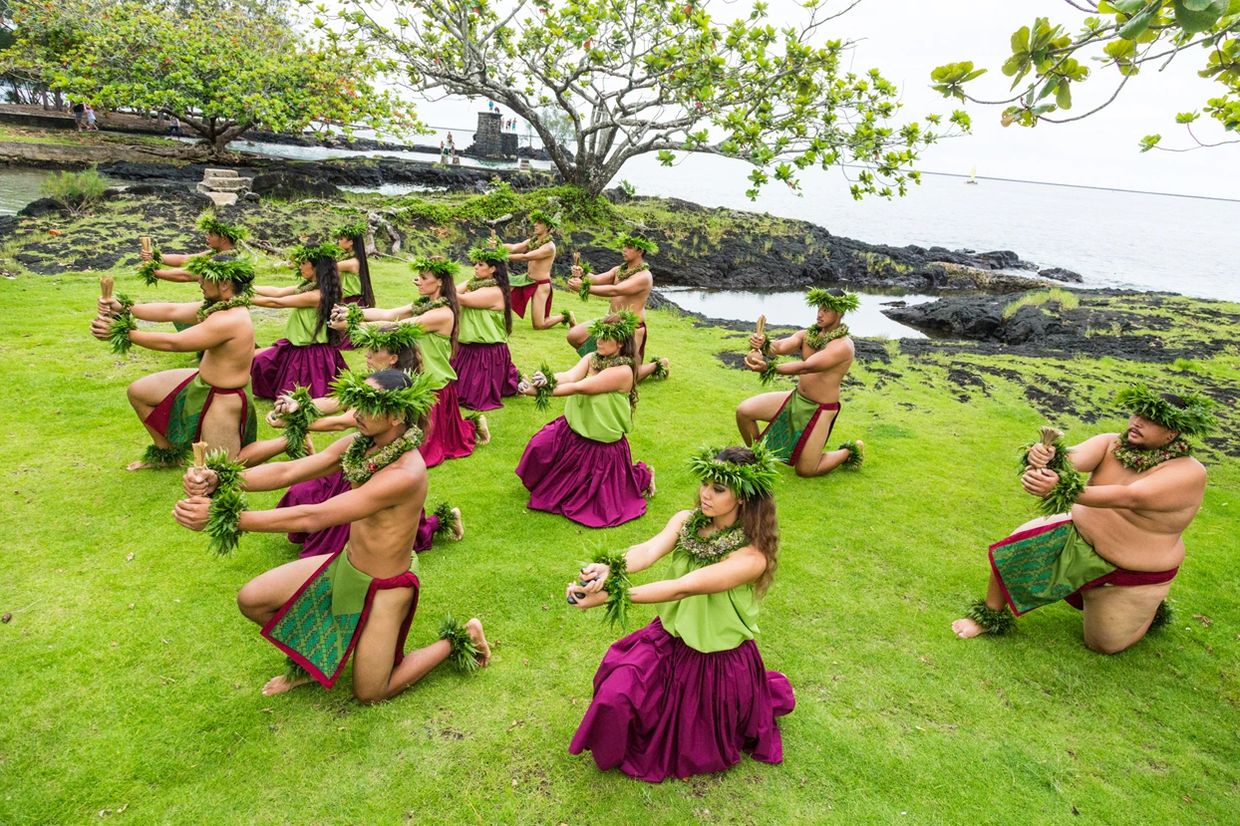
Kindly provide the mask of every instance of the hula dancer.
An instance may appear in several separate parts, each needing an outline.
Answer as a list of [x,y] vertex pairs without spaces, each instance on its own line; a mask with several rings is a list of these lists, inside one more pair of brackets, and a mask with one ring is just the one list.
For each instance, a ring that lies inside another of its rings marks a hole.
[[521,261],[528,262],[527,275],[510,273],[512,310],[521,318],[525,317],[526,306],[532,302],[531,317],[533,330],[545,330],[562,323],[572,326],[575,322],[571,312],[551,315],[553,292],[551,284],[551,273],[557,251],[552,235],[557,226],[556,219],[540,211],[536,211],[531,214],[534,232],[532,238],[516,243],[502,245],[509,251],[508,262]]
[[[583,296],[594,295],[609,298],[609,312],[614,314],[627,309],[639,318],[636,339],[636,357],[639,365],[638,374],[639,381],[654,375],[666,377],[669,365],[667,358],[654,358],[648,363],[644,363],[647,340],[646,305],[653,286],[653,277],[644,256],[657,254],[658,248],[654,242],[639,235],[628,235],[621,239],[619,246],[623,264],[599,274],[585,275],[582,267],[574,264],[568,285],[571,290],[580,292]],[[590,334],[588,323],[574,324],[567,335],[567,342],[582,356],[596,350],[596,344]]]
[[542,428],[528,443],[515,471],[531,494],[527,508],[560,514],[587,527],[612,527],[645,515],[646,497],[654,494],[654,472],[641,461],[634,465],[625,433],[631,429],[636,397],[636,374],[634,332],[638,321],[632,313],[626,312],[595,321],[590,330],[598,342],[598,351],[584,357],[570,370],[549,377],[537,372],[519,388],[524,395],[535,395],[539,387],[552,386],[551,396],[569,396],[563,415]]
[[300,246],[293,248],[292,257],[299,270],[302,283],[293,287],[257,287],[253,302],[257,306],[271,308],[288,308],[292,310],[285,328],[285,337],[255,355],[251,372],[254,396],[261,398],[274,399],[298,386],[308,387],[313,396],[326,396],[333,381],[347,366],[337,347],[338,336],[329,326],[333,307],[341,301],[341,289],[336,260],[342,251],[333,244],[326,243],[311,247]]
[[[360,434],[337,441],[320,453],[294,461],[266,465],[243,472],[238,479],[245,490],[271,490],[343,469],[353,488],[321,504],[238,513],[233,530],[276,533],[319,530],[332,525],[352,523],[349,547],[325,560],[319,557],[295,560],[260,575],[242,588],[236,600],[243,615],[262,626],[262,635],[287,654],[294,665],[290,673],[272,678],[263,688],[264,694],[277,694],[313,680],[330,688],[353,655],[353,695],[362,702],[378,702],[400,693],[448,658],[469,669],[487,665],[490,652],[480,621],[472,619],[463,626],[449,618],[440,628],[440,640],[405,656],[404,642],[415,612],[420,584],[417,561],[410,550],[427,490],[427,471],[416,448],[420,433],[416,423],[424,417],[434,399],[428,384],[397,370],[383,370],[367,378],[345,373],[335,387],[342,406],[354,410]],[[212,517],[210,495],[220,480],[213,470],[190,468],[185,477],[186,498],[177,503],[174,514],[179,524],[202,531]],[[215,513],[217,523],[229,514]]]
[[341,304],[357,304],[362,307],[374,307],[375,298],[369,272],[366,245],[366,236],[368,224],[365,218],[359,218],[338,228],[335,232],[337,246],[342,250],[343,258],[336,262],[340,280],[342,297]]
[[[1182,535],[1202,505],[1207,471],[1192,455],[1186,437],[1206,435],[1214,424],[1210,401],[1199,394],[1159,395],[1140,385],[1119,392],[1116,403],[1131,413],[1125,433],[1103,433],[1069,449],[1067,459],[1076,471],[1089,474],[1088,484],[1077,494],[1069,512],[1032,520],[990,548],[991,574],[985,600],[974,604],[967,616],[954,622],[951,628],[962,640],[986,633],[1003,633],[1015,623],[1013,617],[1062,599],[1083,612],[1085,646],[1101,654],[1119,653],[1141,640],[1150,628],[1169,616],[1163,603],[1186,553]],[[1033,496],[1050,497],[1060,483],[1060,475],[1047,467],[1056,463],[1057,448],[1037,443],[1029,448],[1021,486]]]
[[[700,480],[696,509],[677,512],[658,535],[617,555],[603,556],[581,571],[581,580],[568,586],[569,601],[583,610],[606,604],[609,616],[623,621],[628,602],[657,604],[658,617],[644,628],[612,644],[594,678],[594,698],[568,749],[575,755],[588,748],[600,770],[618,769],[634,778],[650,782],[721,771],[739,762],[743,751],[765,763],[782,762],[782,741],[776,718],[790,713],[796,704],[792,688],[784,674],[766,669],[756,644],[761,599],[772,580],[778,559],[778,528],[772,486],[778,475],[775,459],[759,445],[702,452],[690,465]],[[628,574],[648,568],[670,552],[673,578],[629,587]]]
[[[408,321],[426,334],[415,337],[422,369],[431,379],[439,395],[430,415],[429,431],[424,440],[421,450],[428,467],[433,467],[448,459],[467,457],[473,453],[477,442],[486,443],[489,439],[485,416],[479,415],[476,421],[461,416],[457,377],[451,362],[457,348],[461,311],[453,278],[458,270],[456,264],[439,258],[417,258],[411,263],[419,296],[411,303],[394,309],[366,308],[359,317],[367,324]],[[345,308],[337,307],[331,324],[337,329],[348,329],[350,316]]]
[[143,262],[140,272],[151,285],[157,279],[178,282],[194,282],[199,280],[198,276],[186,266],[191,258],[226,253],[235,253],[239,242],[248,236],[248,231],[242,226],[221,221],[210,211],[200,217],[197,226],[205,235],[206,249],[197,253],[162,253],[157,250],[143,248],[139,253]]
[[[256,442],[256,414],[247,389],[254,346],[253,324],[248,310],[254,273],[248,263],[223,256],[195,258],[191,263],[200,282],[203,302],[134,304],[111,297],[98,299],[99,314],[92,323],[91,332],[96,338],[113,341],[113,347],[123,352],[132,344],[156,351],[203,354],[199,369],[164,370],[133,382],[127,390],[130,403],[154,441],[141,459],[128,465],[129,470],[170,467],[182,464],[189,456],[192,443],[203,440],[213,449],[221,448],[248,464],[263,460],[281,451],[283,446]],[[184,323],[185,330],[171,334],[137,329],[135,320]]]
[[[354,344],[365,350],[367,371],[373,373],[387,369],[395,369],[409,374],[420,373],[422,367],[414,342],[421,335],[414,325],[385,324],[360,331]],[[267,419],[272,426],[280,428],[304,422],[306,432],[340,431],[358,427],[353,410],[343,409],[335,396],[309,400],[308,392],[300,391],[295,394],[280,396]],[[442,502],[430,515],[422,511],[413,547],[415,552],[429,551],[436,536],[447,536],[455,540],[463,539],[464,531],[459,509]],[[331,475],[303,481],[290,486],[276,507],[318,504],[349,490],[351,486],[341,470]],[[342,523],[317,531],[288,533],[288,542],[302,546],[300,557],[337,553],[347,545],[351,525]]]
[[[857,296],[835,289],[815,289],[807,291],[807,304],[817,308],[816,325],[774,342],[764,335],[755,334],[750,340],[751,350],[744,361],[747,368],[763,374],[764,381],[776,375],[798,375],[796,390],[763,393],[745,400],[737,407],[736,418],[739,431],[746,445],[761,441],[782,461],[792,466],[799,477],[823,476],[841,466],[860,465],[864,445],[860,440],[846,443],[836,450],[823,453],[840,411],[840,385],[854,359],[854,346],[842,321],[844,314],[858,306]],[[800,359],[776,363],[775,356],[797,354]],[[759,435],[757,421],[769,422]]]
[[502,397],[516,395],[519,378],[507,343],[512,330],[512,315],[506,249],[474,248],[469,253],[476,274],[457,292],[460,308],[460,329],[457,349],[450,362],[457,375],[460,405],[476,411],[492,410],[502,406]]

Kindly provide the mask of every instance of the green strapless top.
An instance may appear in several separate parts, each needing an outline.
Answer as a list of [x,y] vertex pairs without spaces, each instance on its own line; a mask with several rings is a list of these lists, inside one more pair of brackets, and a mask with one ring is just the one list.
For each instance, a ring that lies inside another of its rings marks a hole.
[[354,296],[360,296],[362,293],[361,279],[359,274],[351,272],[342,271],[339,273],[341,292],[342,297],[346,298]]
[[504,313],[500,311],[461,307],[458,338],[461,343],[481,343],[490,344],[507,342],[508,338],[504,322]]
[[451,350],[451,337],[435,333],[429,333],[419,340],[417,344],[422,363],[422,371],[433,379],[434,389],[439,390],[458,377],[450,364]]
[[572,431],[586,438],[605,443],[616,443],[631,429],[632,413],[628,394],[617,391],[594,395],[577,394],[567,397],[564,414]]
[[[693,596],[677,601],[658,604],[657,611],[664,629],[670,634],[680,638],[690,647],[703,653],[731,650],[759,634],[758,620],[760,600],[755,594],[753,583],[748,583],[721,593]],[[672,579],[677,578],[711,563],[697,559],[678,545],[672,552]]]
[[329,330],[328,326],[324,324],[316,337],[315,330],[317,324],[318,308],[314,307],[296,308],[292,309],[286,325],[285,336],[291,344],[302,346],[327,343]]

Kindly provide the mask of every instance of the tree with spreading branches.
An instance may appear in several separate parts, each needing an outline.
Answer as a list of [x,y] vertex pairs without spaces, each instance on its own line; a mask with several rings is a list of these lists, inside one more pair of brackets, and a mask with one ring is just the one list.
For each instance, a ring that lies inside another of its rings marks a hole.
[[[979,98],[965,91],[965,85],[987,72],[969,60],[942,65],[931,72],[932,87],[947,97],[987,105],[1003,106],[1001,123],[1035,127],[1040,122],[1063,123],[1087,118],[1114,102],[1132,78],[1146,68],[1164,69],[1183,52],[1194,51],[1205,56],[1198,75],[1214,81],[1222,91],[1206,100],[1201,108],[1177,113],[1176,122],[1185,126],[1191,143],[1187,147],[1169,148],[1161,145],[1161,134],[1146,135],[1139,143],[1142,152],[1152,149],[1180,151],[1239,143],[1240,138],[1200,139],[1193,126],[1205,114],[1218,123],[1226,134],[1240,132],[1240,0],[1064,0],[1070,6],[1086,15],[1075,34],[1041,16],[1030,26],[1023,26],[1011,35],[1011,54],[1001,67],[1004,75],[1011,78],[1010,97],[992,100]],[[1073,103],[1073,89],[1095,77],[1086,61],[1098,61],[1101,71],[1115,70],[1111,95],[1081,114],[1065,115]]]
[[[709,13],[710,0],[562,0],[352,0],[335,20],[318,18],[316,24],[344,43],[358,37],[384,55],[406,86],[425,96],[451,95],[490,98],[530,123],[564,180],[594,195],[602,190],[631,158],[652,152],[668,166],[682,153],[705,153],[740,159],[751,165],[748,194],[752,199],[771,178],[797,189],[801,171],[814,166],[846,169],[853,196],[902,194],[919,178],[914,166],[922,149],[945,135],[968,130],[966,113],[902,121],[899,90],[876,70],[855,72],[849,69],[851,42],[824,36],[829,23],[839,15],[825,12],[825,0],[803,0],[800,24],[778,28],[767,21],[767,3],[753,2],[746,17],[720,23]],[[556,140],[548,109],[571,122],[573,135],[566,143]]]
[[261,127],[280,132],[298,132],[311,125],[333,124],[347,130],[358,125],[395,130],[414,123],[390,93],[376,89],[373,82],[381,66],[362,49],[326,41],[312,42],[297,32],[274,2],[211,0],[63,0],[54,4],[35,0],[10,0],[15,46],[0,53],[0,70],[22,71],[57,91],[102,108],[154,111],[175,117],[202,138],[212,156],[223,153],[227,144],[248,130]]

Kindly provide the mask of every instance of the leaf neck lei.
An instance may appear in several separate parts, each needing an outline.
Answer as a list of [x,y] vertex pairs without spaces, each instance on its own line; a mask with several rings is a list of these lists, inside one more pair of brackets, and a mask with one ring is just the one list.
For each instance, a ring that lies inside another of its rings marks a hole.
[[729,526],[713,532],[703,537],[700,532],[712,526],[712,520],[698,508],[693,511],[680,530],[677,546],[696,559],[707,562],[715,562],[749,543],[739,520]]
[[552,242],[552,236],[549,234],[540,240],[535,237],[531,237],[527,242],[527,253],[532,252]]
[[374,441],[369,437],[357,436],[342,456],[341,463],[343,474],[347,481],[355,485],[362,485],[376,473],[394,462],[406,453],[418,447],[422,439],[421,429],[411,425],[403,436],[368,456],[365,453],[373,447]]
[[214,313],[232,309],[239,307],[249,307],[251,303],[251,296],[248,292],[244,294],[224,301],[216,301],[204,300],[197,312],[197,317],[199,321],[203,321],[208,317]]
[[450,306],[448,300],[442,297],[434,299],[430,299],[425,296],[420,296],[411,304],[411,315],[416,318],[432,310],[443,307]]
[[1113,452],[1114,456],[1124,467],[1139,473],[1144,472],[1164,462],[1191,454],[1191,447],[1185,439],[1178,438],[1165,447],[1148,449],[1139,449],[1129,444],[1125,436],[1121,436]]
[[464,288],[464,292],[471,292],[485,288],[498,286],[495,278],[487,279],[481,279],[471,278],[466,284]]
[[303,294],[320,288],[316,281],[307,281],[303,280],[296,288],[295,294]]
[[619,269],[615,277],[614,283],[619,284],[631,276],[649,269],[649,265],[642,261],[631,267],[627,265]]
[[810,326],[805,332],[804,342],[813,350],[821,350],[830,342],[849,335],[849,330],[846,324],[841,324],[831,331],[823,331],[816,325]]
[[597,373],[609,368],[619,366],[631,366],[633,363],[633,359],[626,356],[601,357],[596,353],[591,354],[590,369]]

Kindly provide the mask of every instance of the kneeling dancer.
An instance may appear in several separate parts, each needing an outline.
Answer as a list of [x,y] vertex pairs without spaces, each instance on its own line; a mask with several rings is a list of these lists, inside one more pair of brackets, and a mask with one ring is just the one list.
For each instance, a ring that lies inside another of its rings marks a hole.
[[[1209,400],[1197,394],[1159,396],[1139,384],[1118,393],[1117,403],[1132,413],[1124,434],[1103,433],[1071,448],[1067,459],[1075,470],[1090,476],[1069,512],[1032,520],[989,549],[991,574],[985,600],[975,603],[966,617],[953,622],[952,629],[962,639],[1010,630],[1016,616],[1062,599],[1083,612],[1085,646],[1097,652],[1111,655],[1136,644],[1159,619],[1167,618],[1164,600],[1186,552],[1181,536],[1202,504],[1206,480],[1206,469],[1191,455],[1186,436],[1205,435],[1214,424]],[[1061,476],[1046,467],[1056,458],[1056,448],[1037,443],[1029,448],[1021,486],[1032,495],[1046,498],[1055,492]]]
[[[855,351],[847,326],[841,323],[844,313],[859,306],[857,296],[840,291],[814,288],[807,291],[806,302],[817,309],[816,324],[783,339],[772,341],[764,335],[756,334],[750,338],[751,350],[744,362],[749,369],[762,374],[764,383],[779,375],[797,375],[796,390],[768,392],[747,399],[738,406],[736,413],[737,426],[746,445],[760,440],[780,459],[793,467],[798,476],[808,477],[824,475],[841,466],[855,467],[860,464],[864,447],[860,440],[847,442],[834,451],[824,452],[840,410],[840,385],[851,366]],[[794,361],[777,363],[774,356],[796,354],[801,357]],[[757,421],[769,422],[759,436]]]
[[654,494],[654,473],[644,462],[633,463],[626,434],[632,425],[632,413],[637,403],[634,332],[638,321],[632,313],[625,312],[595,321],[590,328],[598,343],[598,351],[583,357],[571,370],[548,377],[540,371],[518,387],[521,394],[535,395],[568,396],[563,415],[542,428],[527,445],[515,472],[530,493],[528,508],[560,514],[587,527],[612,527],[642,516],[646,510],[646,497]]
[[[128,470],[171,467],[182,464],[189,456],[191,443],[201,441],[251,465],[283,450],[283,439],[276,447],[256,443],[257,419],[248,389],[254,346],[253,323],[248,309],[254,272],[248,263],[222,256],[193,258],[191,264],[203,295],[202,303],[134,303],[122,297],[101,298],[91,331],[96,338],[112,341],[114,350],[124,352],[133,344],[156,351],[202,353],[201,367],[166,370],[149,375],[128,385],[128,399],[154,442],[140,459],[128,465]],[[181,332],[167,333],[137,329],[136,320],[182,323],[186,326]]]
[[[697,508],[676,513],[658,535],[619,554],[604,556],[581,571],[581,580],[568,586],[568,601],[585,610],[606,603],[609,616],[623,622],[629,602],[657,604],[658,617],[644,628],[612,644],[594,678],[594,698],[568,749],[573,755],[589,748],[599,769],[617,768],[632,777],[651,782],[721,771],[739,762],[743,750],[764,763],[782,762],[782,742],[776,718],[792,712],[795,702],[792,686],[782,673],[766,670],[755,642],[760,604],[777,566],[778,528],[772,488],[778,476],[776,459],[760,445],[703,451],[690,464],[700,481]],[[630,587],[627,574],[647,568],[671,552],[672,578]]]
[[[353,489],[323,503],[262,511],[240,511],[232,528],[236,531],[284,532],[317,530],[336,524],[351,523],[349,547],[325,560],[319,557],[296,560],[262,574],[241,588],[236,602],[244,615],[262,626],[262,635],[288,654],[295,668],[265,684],[264,694],[280,693],[314,679],[327,688],[335,683],[350,655],[354,658],[353,693],[362,702],[376,702],[399,694],[449,657],[467,670],[487,665],[491,653],[480,622],[473,618],[463,626],[448,617],[440,628],[440,641],[405,655],[404,642],[415,613],[420,585],[417,562],[410,549],[427,492],[427,472],[416,448],[420,433],[416,423],[428,412],[435,395],[426,382],[397,370],[382,370],[365,379],[347,373],[336,386],[340,403],[355,412],[359,434],[334,443],[320,453],[290,462],[265,465],[241,473],[238,480],[245,490],[272,490],[342,468]],[[214,471],[191,468],[184,481],[189,497],[177,503],[174,513],[178,522],[191,529],[217,528],[229,514],[213,510],[213,500],[206,498],[220,481]]]
[[475,276],[465,284],[458,295],[460,314],[458,345],[449,363],[457,376],[460,405],[480,412],[502,407],[502,397],[516,395],[519,378],[507,343],[512,331],[512,311],[507,265],[507,248],[471,248],[469,256],[474,265]]

